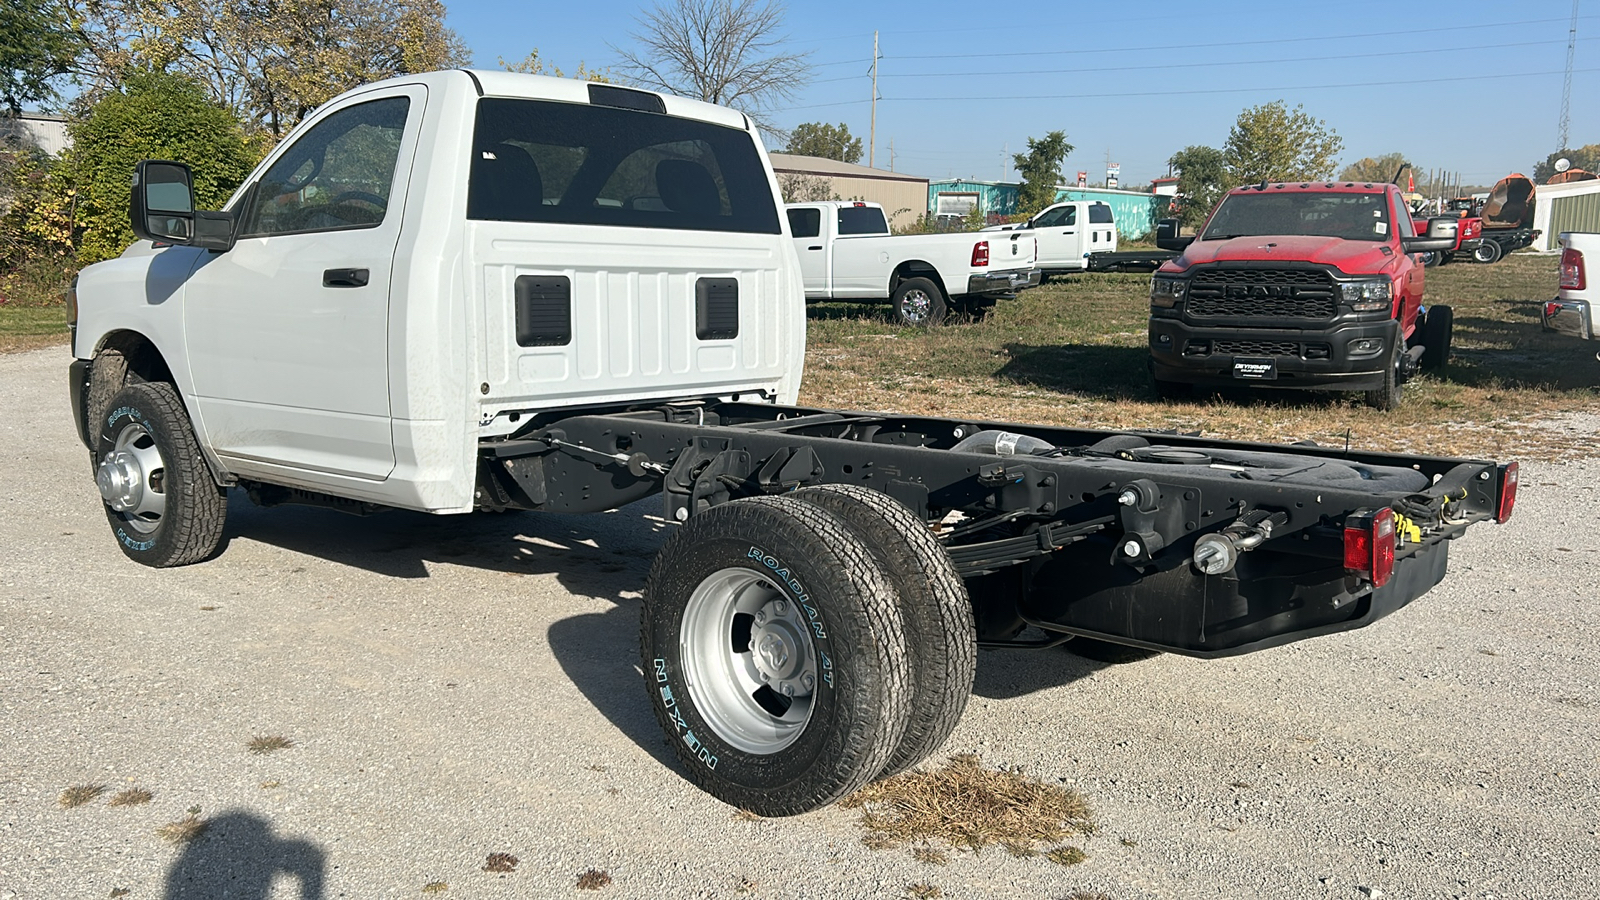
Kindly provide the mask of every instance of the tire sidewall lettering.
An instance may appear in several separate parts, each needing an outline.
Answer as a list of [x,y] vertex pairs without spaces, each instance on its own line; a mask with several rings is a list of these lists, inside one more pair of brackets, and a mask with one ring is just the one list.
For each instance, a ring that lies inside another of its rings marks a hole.
[[814,633],[814,638],[825,640],[828,636],[819,610],[799,580],[791,572],[789,567],[774,555],[757,546],[751,545],[745,558],[757,561],[768,570],[773,577],[792,592],[794,599],[806,613],[808,622]]

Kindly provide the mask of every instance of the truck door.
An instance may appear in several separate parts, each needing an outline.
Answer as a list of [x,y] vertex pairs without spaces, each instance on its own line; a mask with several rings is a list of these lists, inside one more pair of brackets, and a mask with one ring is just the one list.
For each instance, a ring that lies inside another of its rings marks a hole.
[[203,258],[188,280],[184,296],[184,316],[195,401],[210,444],[235,473],[267,475],[298,471],[371,480],[384,480],[395,466],[389,396],[389,301],[391,272],[426,89],[410,86],[378,90],[320,116],[279,152],[239,203],[240,236],[232,250]]
[[799,261],[807,299],[830,297],[830,277],[831,242],[822,233],[823,209],[816,207],[794,207],[786,210],[792,236]]
[[1077,224],[1077,204],[1066,204],[1043,213],[1034,220],[1033,228],[1038,242],[1038,256],[1037,267],[1046,270],[1076,269],[1084,266]]
[[884,238],[890,233],[882,208],[859,203],[837,207],[835,214],[835,240],[831,242],[832,296],[844,298],[887,298],[889,294],[889,278],[892,268],[889,250]]
[[1117,232],[1112,208],[1107,203],[1095,202],[1087,205],[1087,241],[1084,252],[1090,254],[1100,252],[1115,252],[1117,248]]

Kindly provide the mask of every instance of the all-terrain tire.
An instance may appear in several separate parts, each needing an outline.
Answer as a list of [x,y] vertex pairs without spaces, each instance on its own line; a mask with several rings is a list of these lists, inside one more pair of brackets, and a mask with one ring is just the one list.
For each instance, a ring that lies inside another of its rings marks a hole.
[[942,291],[936,283],[928,278],[906,278],[896,285],[891,295],[891,301],[894,318],[899,324],[920,327],[935,327],[942,324],[948,315],[948,304]]
[[924,522],[903,504],[883,493],[853,485],[824,485],[798,491],[789,496],[832,512],[866,540],[879,563],[894,581],[899,593],[906,630],[912,688],[909,720],[905,731],[879,777],[888,777],[912,768],[940,747],[957,725],[970,698],[976,666],[976,636],[971,605],[963,582],[947,553]]
[[859,788],[881,772],[905,732],[912,695],[901,598],[864,537],[825,509],[787,497],[737,499],[692,517],[668,540],[654,561],[645,587],[641,626],[642,667],[652,706],[689,780],[726,803],[766,816],[794,815],[818,809]]
[[101,461],[97,481],[104,477],[112,453],[126,454],[126,464],[113,467],[125,486],[122,496],[139,498],[138,504],[120,512],[108,500],[105,514],[124,555],[143,565],[160,568],[186,565],[207,559],[220,548],[226,516],[226,492],[216,484],[202,456],[182,402],[173,386],[164,382],[144,382],[127,385],[110,397],[97,422],[96,458]]
[[1384,374],[1384,381],[1382,387],[1364,392],[1367,405],[1379,410],[1389,411],[1399,407],[1403,394],[1403,385],[1399,370],[1401,356],[1405,353],[1404,338],[1397,338],[1391,347],[1391,351],[1386,358],[1387,362]]
[[[120,349],[107,348],[99,351],[94,357],[90,370],[89,383],[84,406],[88,435],[96,434],[105,415],[112,397],[129,384],[144,381],[137,373],[136,368]],[[98,453],[91,458],[91,465],[98,464]]]
[[1435,305],[1429,307],[1421,329],[1424,351],[1419,361],[1421,367],[1430,370],[1442,369],[1448,362],[1453,338],[1453,310],[1450,306]]

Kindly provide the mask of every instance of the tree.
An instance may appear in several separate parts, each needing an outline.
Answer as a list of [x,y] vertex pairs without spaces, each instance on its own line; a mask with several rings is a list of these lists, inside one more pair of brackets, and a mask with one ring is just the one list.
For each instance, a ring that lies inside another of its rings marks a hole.
[[63,0],[71,4],[88,51],[80,68],[89,88],[88,101],[115,90],[129,71],[177,71],[205,85],[213,101],[241,111],[250,127],[280,138],[306,114],[343,91],[382,78],[464,65],[471,58],[460,38],[444,24],[445,8],[440,0]]
[[857,163],[863,155],[862,139],[851,136],[848,128],[843,122],[836,126],[824,123],[802,123],[789,132],[788,141],[783,152],[793,154],[831,159],[847,163]]
[[1224,155],[1221,151],[1205,145],[1191,145],[1175,153],[1169,160],[1169,165],[1178,171],[1179,217],[1185,226],[1195,230],[1201,225],[1230,185]]
[[641,31],[630,35],[639,45],[638,50],[613,48],[621,57],[620,72],[643,87],[739,109],[762,127],[768,126],[765,116],[776,102],[794,98],[809,78],[808,54],[788,51],[786,39],[780,32],[785,7],[776,0],[664,0],[637,19]]
[[1029,138],[1027,154],[1014,154],[1014,163],[1021,179],[1016,212],[1026,216],[1031,215],[1054,203],[1058,186],[1061,181],[1061,167],[1066,157],[1075,148],[1066,142],[1064,131],[1052,131],[1044,139]]
[[[562,78],[569,77],[560,67],[545,62],[540,56],[540,51],[536,47],[523,59],[514,63],[508,63],[503,57],[498,59],[498,65],[505,71],[524,74],[544,75]],[[571,77],[577,80],[604,83],[613,83],[609,69],[589,69],[581,59]]]
[[1290,112],[1282,100],[1247,109],[1240,112],[1223,151],[1229,175],[1234,184],[1322,180],[1329,178],[1334,172],[1337,156],[1343,147],[1342,140],[1324,121],[1315,119],[1305,113],[1299,104]]
[[819,176],[801,173],[783,173],[778,176],[778,182],[784,203],[798,203],[837,201],[842,198],[833,190],[831,182],[827,179]]
[[248,147],[239,119],[231,111],[211,101],[202,85],[182,75],[157,72],[130,72],[121,90],[104,95],[84,120],[69,127],[74,142],[50,177],[58,186],[49,192],[49,201],[37,210],[33,230],[47,239],[51,228],[66,224],[76,246],[78,262],[84,265],[117,256],[134,240],[127,218],[134,164],[146,158],[179,160],[192,166],[196,208],[217,210],[249,173],[257,157]]
[[1403,166],[1411,166],[1410,162],[1400,152],[1391,152],[1375,157],[1367,157],[1349,165],[1340,171],[1337,180],[1349,182],[1378,183],[1390,183]]
[[21,114],[23,106],[53,100],[56,95],[52,81],[70,72],[79,47],[76,35],[70,28],[65,9],[54,0],[8,0],[0,9],[0,100],[13,116]]
[[1561,158],[1569,160],[1572,168],[1580,168],[1590,172],[1600,173],[1600,144],[1591,144],[1579,148],[1565,149],[1552,153],[1544,160],[1535,165],[1532,178],[1538,184],[1543,184],[1556,173],[1555,164]]

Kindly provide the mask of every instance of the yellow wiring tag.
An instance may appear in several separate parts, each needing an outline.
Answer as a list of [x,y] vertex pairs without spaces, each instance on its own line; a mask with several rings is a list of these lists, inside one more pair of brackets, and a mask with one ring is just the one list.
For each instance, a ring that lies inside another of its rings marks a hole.
[[1420,543],[1421,535],[1421,529],[1415,522],[1400,514],[1394,513],[1396,535],[1401,542]]

